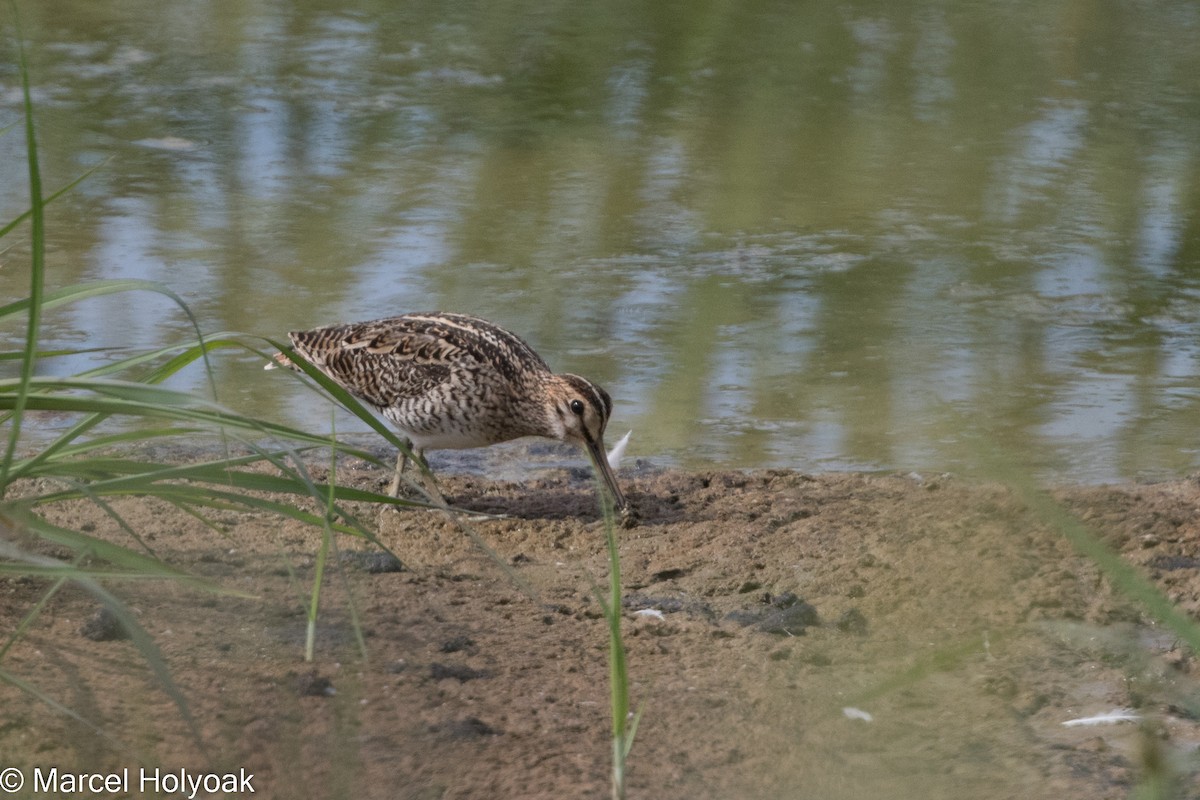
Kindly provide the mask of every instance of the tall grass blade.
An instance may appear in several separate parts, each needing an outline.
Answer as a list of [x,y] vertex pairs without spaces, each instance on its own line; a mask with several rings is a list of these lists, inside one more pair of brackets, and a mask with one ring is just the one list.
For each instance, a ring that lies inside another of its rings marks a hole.
[[47,706],[85,726],[99,736],[107,740],[119,749],[128,750],[127,746],[103,728],[41,691],[37,687],[13,673],[0,668],[0,682],[7,683],[43,703]]
[[[48,205],[77,186],[84,180],[107,163],[105,160],[85,170],[79,175],[68,183],[45,197],[43,201],[43,206]],[[0,237],[4,236],[32,216],[32,210],[26,210],[8,223],[0,227]],[[16,124],[0,129],[1,135]]]
[[1064,536],[1078,552],[1093,562],[1120,593],[1140,603],[1149,614],[1171,630],[1195,652],[1200,653],[1200,625],[1166,596],[1156,585],[1110,547],[1087,525],[1044,490],[1036,485],[1027,474],[996,456],[991,456],[993,473],[1003,480],[1041,521]]
[[[338,403],[368,425],[392,445],[409,456],[410,460],[419,465],[425,478],[436,486],[436,478],[425,464],[414,458],[408,443],[400,438],[343,388],[335,383],[302,357],[295,353],[293,349],[273,340],[265,340],[277,350],[286,354],[293,364],[322,388]],[[440,509],[446,512],[450,521],[503,572],[510,582],[535,602],[540,602],[540,596],[534,587],[526,581],[502,558],[483,539],[455,510],[438,502],[437,498],[430,497],[427,504],[376,495],[386,501],[399,505],[415,505]],[[428,497],[428,492],[424,486],[411,481],[412,485]]]
[[[85,372],[76,377],[98,377],[121,371],[158,358],[167,353],[177,353],[176,358],[160,367],[146,378],[146,382],[160,382],[198,358],[203,360],[211,394],[214,400],[218,397],[215,380],[208,354],[211,349],[235,346],[245,348],[244,344],[229,339],[230,334],[214,334],[206,339],[200,329],[198,321],[185,301],[166,285],[153,281],[134,279],[114,279],[77,284],[46,293],[35,302],[33,295],[0,307],[0,318],[26,312],[32,317],[39,316],[45,311],[57,306],[99,296],[135,291],[148,291],[160,294],[173,301],[184,313],[195,333],[197,345],[178,345],[148,352]],[[28,336],[21,356],[24,360],[37,342],[30,341]],[[15,408],[13,412],[0,419],[4,421],[19,414]]]
[[8,487],[8,475],[20,437],[22,412],[26,404],[37,358],[37,344],[40,327],[42,297],[44,288],[45,250],[44,209],[29,72],[16,2],[11,4],[16,30],[18,63],[22,94],[30,200],[31,248],[31,285],[24,351],[7,444],[0,462],[0,499]]
[[[49,310],[86,299],[134,291],[149,291],[164,295],[182,308],[188,307],[180,296],[163,283],[142,279],[101,279],[79,284],[73,284],[46,292],[37,303],[44,310]],[[26,297],[0,306],[0,319],[10,316],[27,312],[35,303],[33,297]]]
[[[44,579],[46,591],[0,642],[0,663],[68,582],[85,590],[113,614],[203,749],[199,728],[153,639],[105,584],[118,580],[166,580],[211,592],[246,597],[168,566],[151,552],[111,498],[148,495],[170,504],[217,528],[202,512],[211,509],[262,511],[322,527],[324,537],[310,616],[315,630],[319,588],[329,554],[336,555],[337,533],[363,536],[383,548],[374,535],[342,507],[351,500],[409,506],[414,503],[336,484],[336,459],[345,452],[377,460],[331,439],[240,414],[220,405],[209,353],[226,347],[260,352],[229,332],[204,336],[194,314],[181,297],[162,283],[140,280],[95,281],[46,291],[45,206],[97,170],[94,166],[46,198],[42,187],[30,76],[14,0],[9,1],[16,24],[29,188],[29,211],[0,227],[0,237],[28,221],[30,229],[30,289],[28,297],[0,305],[0,320],[24,321],[25,339],[19,351],[0,353],[0,360],[19,365],[18,377],[0,380],[0,425],[8,425],[7,441],[0,445],[0,574]],[[194,341],[119,358],[71,377],[38,376],[38,359],[97,351],[39,348],[41,325],[47,311],[70,303],[130,291],[150,291],[167,297],[183,312],[195,334]],[[145,457],[112,455],[123,448],[203,431],[219,438],[225,458],[166,467]],[[41,513],[44,506],[83,498],[107,514],[143,551],[53,524]],[[79,415],[51,444],[28,456],[19,456],[23,423],[32,410]],[[198,360],[203,363],[211,400],[158,385]],[[106,732],[18,676],[0,668],[1,679],[111,739]],[[319,484],[308,476],[300,455],[315,446],[330,448],[330,480]],[[10,527],[39,541],[71,550],[73,557],[62,561],[29,551],[5,534]],[[138,430],[94,433],[98,425],[111,420],[154,424]],[[360,406],[356,412],[397,447],[405,445]],[[298,502],[278,499],[280,494],[312,498],[322,505],[319,513],[307,510]],[[229,456],[229,440],[245,443],[250,455]],[[352,610],[360,646],[365,658],[365,643],[356,611]],[[252,468],[268,463],[280,472],[263,475]],[[20,496],[9,490],[17,479],[23,479]],[[342,391],[342,404],[352,408],[358,405]],[[263,438],[274,442],[270,448],[258,444]],[[324,385],[336,398],[339,387]],[[306,656],[312,659],[312,636]]]
[[622,607],[622,587],[617,530],[612,498],[602,480],[600,465],[593,463],[597,494],[603,515],[609,566],[609,583],[607,600],[597,589],[598,598],[609,630],[609,644],[608,648],[610,703],[612,718],[612,800],[623,800],[626,796],[626,772],[627,758],[632,748],[637,726],[640,719],[640,712],[631,716],[630,709],[628,671],[621,630]]
[[[2,662],[10,649],[24,634],[38,617],[49,602],[68,581],[70,576],[60,574],[54,582],[43,594],[36,604],[26,614],[10,634],[8,638],[0,649],[0,662]],[[20,570],[19,574],[27,574],[25,565],[17,564],[3,564],[2,566],[12,566],[15,570]],[[77,567],[79,560],[83,558],[82,553],[71,566]]]
[[[269,339],[265,340],[280,352],[285,353],[291,362],[329,394],[333,399],[382,436],[390,444],[405,455],[420,468],[425,479],[436,485],[436,478],[421,460],[415,459],[408,443],[397,435],[368,410],[353,396],[289,347]],[[411,485],[426,495],[426,488],[412,481]],[[437,498],[430,497],[431,504],[436,505]]]
[[[327,497],[323,522],[323,533],[314,571],[313,585],[311,590],[306,629],[305,662],[312,662],[314,655],[317,617],[320,593],[326,564],[333,537],[332,520],[336,505],[332,487]],[[329,481],[331,486],[335,483],[336,463],[336,451],[331,449],[331,457]],[[337,427],[331,423],[331,437],[335,432]],[[331,420],[334,415],[333,409],[331,409]]]

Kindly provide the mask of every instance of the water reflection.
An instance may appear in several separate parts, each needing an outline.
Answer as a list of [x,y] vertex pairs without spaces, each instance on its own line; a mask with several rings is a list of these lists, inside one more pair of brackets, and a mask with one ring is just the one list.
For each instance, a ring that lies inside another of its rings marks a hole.
[[[219,3],[173,12],[152,4],[59,2],[26,7],[48,187],[61,185],[98,161],[106,164],[50,213],[52,285],[115,275],[163,280],[191,302],[207,328],[273,335],[319,323],[438,308],[478,312],[525,334],[557,367],[595,376],[621,400],[614,426],[637,430],[631,452],[689,465],[970,469],[975,457],[963,434],[981,429],[1053,477],[1089,480],[1174,474],[1197,467],[1196,392],[1200,145],[1195,5],[1180,2],[1128,9],[1075,4],[836,4],[807,9],[768,3],[539,9],[467,2],[435,5]],[[166,303],[128,296],[53,313],[46,332],[57,346],[151,347],[187,335],[187,322]],[[220,363],[226,403],[318,427],[328,425],[327,411],[245,358]],[[6,219],[23,210],[21,137],[10,132],[0,143],[0,211]],[[24,240],[6,238],[0,292],[23,295]],[[0,125],[17,120],[18,98],[9,42],[0,69]],[[45,366],[60,371],[93,365],[92,355]]]

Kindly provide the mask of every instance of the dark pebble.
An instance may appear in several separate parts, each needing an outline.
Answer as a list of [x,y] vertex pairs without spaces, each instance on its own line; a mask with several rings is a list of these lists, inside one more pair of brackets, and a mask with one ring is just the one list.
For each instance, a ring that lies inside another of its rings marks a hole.
[[434,680],[440,680],[448,678],[453,678],[465,683],[466,681],[488,677],[486,673],[463,665],[449,665],[436,662],[430,666],[431,676]]
[[1159,555],[1149,561],[1148,566],[1154,569],[1166,571],[1172,571],[1186,569],[1195,569],[1200,566],[1200,560],[1193,557],[1185,556],[1179,556]]
[[802,601],[795,605],[774,611],[766,615],[758,625],[758,629],[764,632],[779,635],[789,635],[796,636],[804,634],[807,627],[819,625],[819,617],[815,608],[811,604]]
[[315,671],[310,672],[299,675],[296,680],[298,694],[302,696],[333,696],[337,692],[331,681]]
[[786,592],[782,594],[775,596],[770,599],[770,604],[776,608],[783,609],[791,608],[803,602],[798,596],[791,592]]
[[438,726],[436,729],[455,739],[470,739],[497,735],[501,732],[474,716],[469,716],[462,719],[454,721],[442,726]]
[[686,575],[688,570],[681,568],[669,568],[653,573],[651,577],[653,581],[663,581],[677,579]]
[[807,627],[820,625],[819,615],[815,607],[790,592],[772,598],[768,607],[762,608],[735,610],[726,615],[725,619],[743,626],[755,625],[758,630],[771,634],[795,636],[804,635]]
[[725,615],[724,619],[744,627],[754,624],[761,621],[764,615],[761,610],[738,609],[730,612]]
[[341,554],[341,563],[358,570],[370,574],[379,574],[401,572],[404,568],[400,560],[390,553],[375,551],[346,551]]
[[441,645],[440,651],[444,653],[452,653],[462,651],[466,651],[473,652],[475,643],[469,636],[461,635],[448,640]]
[[80,634],[87,639],[94,641],[110,641],[121,640],[130,638],[128,632],[117,617],[108,607],[103,606],[80,626]]

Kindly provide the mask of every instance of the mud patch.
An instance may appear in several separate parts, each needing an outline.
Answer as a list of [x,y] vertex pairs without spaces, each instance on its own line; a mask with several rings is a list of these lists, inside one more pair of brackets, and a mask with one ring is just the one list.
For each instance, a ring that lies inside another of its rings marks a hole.
[[[1098,571],[1001,487],[907,477],[762,471],[641,474],[625,482],[643,522],[620,535],[626,589],[625,628],[634,703],[644,713],[630,762],[630,796],[661,799],[785,797],[1042,797],[1060,800],[1127,797],[1148,760],[1193,752],[1200,739],[1194,657],[1107,584]],[[185,718],[129,640],[80,636],[96,613],[95,601],[75,588],[59,593],[2,664],[104,731],[104,736],[7,685],[0,686],[0,749],[7,765],[95,772],[149,764],[203,771],[250,770],[259,797],[468,798],[607,798],[609,760],[606,632],[595,592],[606,581],[604,537],[588,478],[559,469],[522,484],[464,477],[446,479],[446,492],[466,508],[507,518],[472,522],[479,535],[533,592],[528,595],[453,525],[434,512],[360,509],[400,561],[342,537],[322,595],[315,665],[302,662],[307,607],[320,532],[265,516],[226,514],[223,535],[162,503],[128,498],[117,509],[168,563],[217,583],[228,593],[214,596],[171,582],[128,582],[115,587],[156,642],[192,716]],[[1061,490],[1056,496],[1191,614],[1200,610],[1200,490],[1193,480],[1161,484]],[[131,544],[105,513],[83,502],[53,509],[53,521]],[[38,580],[0,579],[0,613],[12,629],[45,589]],[[1065,728],[1063,722],[1120,708],[1133,708],[1145,721]],[[383,478],[367,471],[346,471],[367,485]]]

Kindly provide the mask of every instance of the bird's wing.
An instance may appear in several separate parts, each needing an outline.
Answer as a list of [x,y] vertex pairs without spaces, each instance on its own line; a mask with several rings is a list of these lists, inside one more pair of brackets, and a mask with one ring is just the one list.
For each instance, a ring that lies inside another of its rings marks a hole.
[[335,381],[356,396],[381,410],[407,400],[423,396],[450,379],[452,370],[469,367],[475,360],[473,354],[455,343],[411,324],[405,317],[293,332],[290,337],[297,351]]
[[518,384],[530,374],[549,370],[544,361],[519,337],[482,319],[456,314],[415,314],[291,333],[290,337],[297,351],[349,391],[380,408],[410,399],[421,397],[452,378],[454,374],[488,372],[498,380]]
[[418,363],[449,363],[475,360],[473,353],[453,342],[435,334],[405,326],[396,325],[351,327],[341,339],[338,350],[352,351]]
[[377,353],[362,349],[347,349],[328,355],[322,369],[326,374],[353,394],[381,410],[428,394],[451,378],[451,367],[444,363],[422,363],[395,353]]

